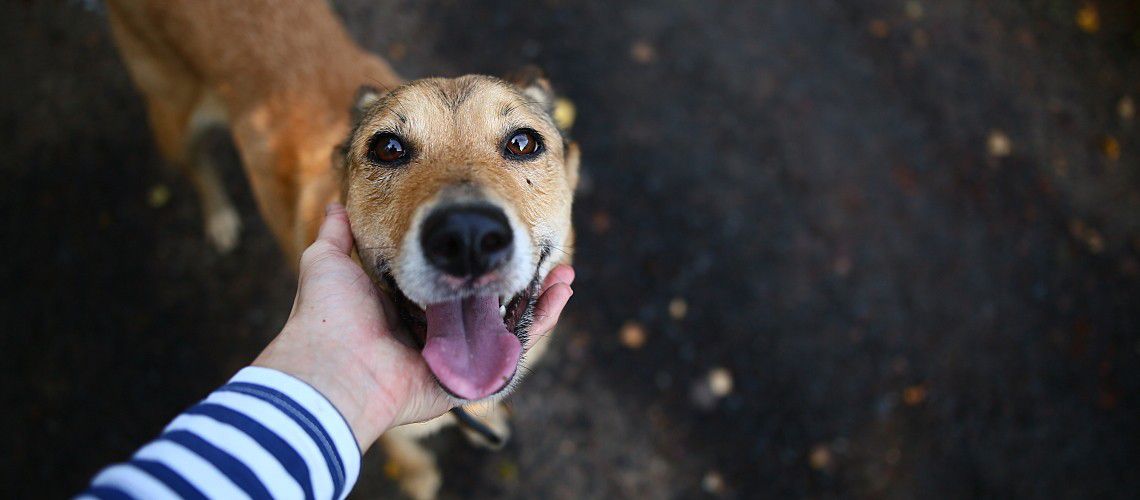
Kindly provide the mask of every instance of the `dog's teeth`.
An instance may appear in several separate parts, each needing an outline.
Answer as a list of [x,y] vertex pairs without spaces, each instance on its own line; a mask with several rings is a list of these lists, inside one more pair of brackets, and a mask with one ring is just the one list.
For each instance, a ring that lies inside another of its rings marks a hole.
[[499,309],[500,314],[501,318],[504,317],[505,317],[506,311],[506,307],[505,305],[501,305]]

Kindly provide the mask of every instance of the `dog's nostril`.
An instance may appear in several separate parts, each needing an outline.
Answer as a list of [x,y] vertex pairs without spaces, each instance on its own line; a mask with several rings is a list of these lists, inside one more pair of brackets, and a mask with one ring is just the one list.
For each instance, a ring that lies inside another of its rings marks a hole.
[[509,237],[507,234],[495,232],[491,232],[485,235],[484,235],[481,241],[481,249],[486,252],[493,252],[498,251],[506,247],[510,242]]
[[452,207],[439,210],[429,216],[423,225],[421,244],[428,261],[435,267],[450,275],[460,277],[479,276],[500,266],[510,258],[512,247],[512,234],[505,215],[499,208],[483,205]]

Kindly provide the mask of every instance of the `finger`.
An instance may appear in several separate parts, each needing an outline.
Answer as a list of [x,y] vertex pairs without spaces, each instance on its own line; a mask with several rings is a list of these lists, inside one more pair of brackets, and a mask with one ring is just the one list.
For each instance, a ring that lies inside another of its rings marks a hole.
[[561,264],[554,267],[547,276],[542,286],[542,293],[545,293],[552,285],[559,283],[564,283],[568,285],[572,284],[575,278],[575,273],[572,267],[564,264]]
[[325,240],[332,244],[339,250],[347,255],[351,252],[353,241],[348,218],[347,211],[344,206],[338,203],[331,203],[326,207],[325,218],[320,227],[318,235],[318,240]]
[[565,283],[555,283],[545,292],[539,298],[534,315],[534,321],[532,331],[539,336],[545,335],[552,331],[558,320],[563,309],[573,294],[571,287]]

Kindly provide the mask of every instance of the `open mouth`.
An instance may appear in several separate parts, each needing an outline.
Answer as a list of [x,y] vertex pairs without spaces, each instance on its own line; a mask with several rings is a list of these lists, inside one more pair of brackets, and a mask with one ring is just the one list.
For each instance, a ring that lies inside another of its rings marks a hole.
[[390,272],[384,272],[383,278],[402,322],[420,347],[425,360],[442,388],[453,397],[461,400],[472,401],[494,396],[509,387],[517,372],[517,368],[527,342],[541,281],[536,268],[536,273],[526,288],[505,300],[495,295],[475,295],[429,305],[424,309],[406,297]]

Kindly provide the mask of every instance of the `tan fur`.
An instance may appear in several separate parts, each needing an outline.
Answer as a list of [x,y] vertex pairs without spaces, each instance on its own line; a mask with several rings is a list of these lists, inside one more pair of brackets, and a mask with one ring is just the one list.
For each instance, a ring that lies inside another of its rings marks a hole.
[[355,45],[325,2],[297,0],[188,0],[146,1],[118,0],[108,2],[112,31],[133,79],[146,98],[151,126],[162,154],[192,177],[203,198],[218,197],[217,186],[203,186],[196,165],[191,165],[187,150],[195,132],[191,119],[202,105],[216,100],[222,107],[260,209],[291,262],[296,262],[305,246],[313,239],[323,205],[339,197],[339,186],[331,170],[331,151],[349,133],[347,110],[357,89],[365,84],[393,87],[403,83],[386,63]]
[[[527,230],[535,254],[544,243],[556,246],[542,274],[557,262],[569,259],[573,242],[570,220],[571,195],[578,178],[578,152],[551,120],[552,95],[546,81],[525,75],[516,85],[484,76],[421,80],[405,85],[387,63],[357,47],[324,1],[296,0],[108,0],[111,29],[131,76],[147,102],[148,118],[161,154],[189,176],[199,194],[207,235],[219,250],[227,251],[236,244],[241,225],[213,163],[194,148],[196,139],[211,127],[224,126],[231,133],[260,210],[290,262],[297,263],[302,250],[313,241],[326,203],[343,199],[348,206],[362,264],[373,274],[376,261],[392,260],[411,232],[418,210],[463,185],[477,186],[481,195],[505,205]],[[401,487],[413,498],[433,498],[441,478],[432,455],[414,440],[454,422],[449,414],[431,421],[395,429],[380,439],[401,477]],[[418,146],[417,168],[385,169],[364,162],[370,131],[395,127]],[[502,136],[519,126],[531,127],[545,137],[546,154],[534,162],[510,163],[500,155]],[[393,91],[372,104],[340,160],[333,156],[351,130],[349,110],[358,89],[365,84]],[[506,411],[499,403],[485,403],[479,408],[467,407],[493,429],[506,433]],[[528,359],[533,362],[542,349],[530,341]]]
[[[366,263],[381,258],[394,261],[394,250],[403,246],[416,210],[427,205],[447,187],[467,183],[479,186],[487,196],[508,201],[527,227],[558,234],[568,233],[573,186],[570,181],[576,180],[577,162],[569,163],[558,130],[548,113],[534,105],[514,86],[490,77],[470,75],[454,79],[432,79],[420,80],[396,90],[384,98],[360,125],[362,132],[377,130],[400,130],[402,136],[416,144],[418,158],[416,168],[387,168],[368,165],[364,158],[371,133],[358,133],[349,148],[346,195],[362,259]],[[547,152],[535,161],[514,163],[504,160],[501,153],[502,137],[522,125],[532,128],[547,138]]]

